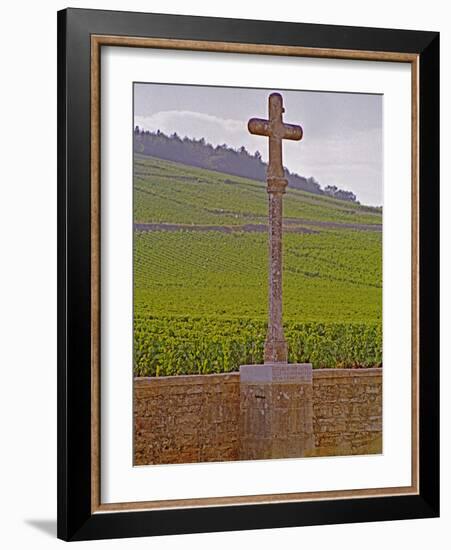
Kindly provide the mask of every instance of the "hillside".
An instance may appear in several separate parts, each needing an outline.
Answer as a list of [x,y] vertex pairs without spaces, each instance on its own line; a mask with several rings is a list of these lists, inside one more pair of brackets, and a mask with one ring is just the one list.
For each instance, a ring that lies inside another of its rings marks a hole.
[[[199,168],[216,171],[263,182],[266,178],[267,165],[258,151],[252,154],[243,146],[237,150],[225,144],[214,146],[203,139],[196,139],[187,137],[181,138],[175,133],[169,136],[158,130],[154,132],[141,130],[137,125],[134,132],[134,152],[140,154]],[[321,195],[331,196],[346,201],[356,202],[357,198],[354,193],[338,188],[334,185],[330,185],[323,189],[313,176],[307,178],[292,172],[285,167],[285,175],[292,189],[298,189]]]
[[[142,155],[135,153],[134,180],[134,223],[165,223],[235,225],[242,225],[246,223],[266,223],[267,215],[266,188],[262,182],[189,166]],[[284,203],[284,217],[287,224],[318,224],[318,222],[329,222],[371,225],[374,230],[381,230],[382,214],[376,209],[288,187]]]
[[[240,363],[258,360],[262,353],[267,311],[267,195],[264,183],[135,154],[134,193],[135,238],[134,242],[135,370],[136,374],[175,374],[185,372],[218,372],[237,369]],[[290,348],[290,361],[311,360],[315,366],[358,366],[379,364],[381,359],[382,275],[382,215],[353,202],[347,202],[290,188],[284,199],[284,317]]]

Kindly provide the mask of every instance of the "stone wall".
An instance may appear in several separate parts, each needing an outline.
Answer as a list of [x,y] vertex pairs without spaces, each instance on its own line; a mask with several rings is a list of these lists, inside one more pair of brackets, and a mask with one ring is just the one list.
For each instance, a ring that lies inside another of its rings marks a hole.
[[239,445],[239,422],[240,394],[239,373],[227,374],[162,377],[156,378],[134,378],[134,418],[135,426],[134,465],[203,462],[237,460]]
[[313,380],[313,421],[314,443],[313,456],[323,456],[359,454],[376,454],[382,452],[382,368],[371,368],[369,369],[320,369],[314,371]]
[[[135,426],[134,465],[242,460],[240,447],[246,435],[240,433],[246,424],[241,420],[246,408],[240,401],[242,397],[239,372],[229,374],[182,376],[151,378],[134,378],[134,412]],[[308,456],[332,456],[348,454],[369,454],[382,452],[382,368],[368,369],[322,369],[313,371],[312,402],[313,449]]]

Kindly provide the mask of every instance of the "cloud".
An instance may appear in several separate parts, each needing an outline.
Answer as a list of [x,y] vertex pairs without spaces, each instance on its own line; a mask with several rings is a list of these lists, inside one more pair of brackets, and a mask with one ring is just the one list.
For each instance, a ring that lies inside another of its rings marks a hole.
[[377,129],[342,131],[323,138],[318,137],[310,138],[306,132],[303,140],[297,148],[288,142],[284,147],[284,163],[292,170],[305,176],[314,176],[320,183],[322,187],[329,185],[336,185],[341,188],[353,191],[362,203],[380,205],[383,201],[382,191],[383,171],[383,152],[382,133]]
[[241,137],[247,130],[245,125],[242,120],[224,119],[216,116],[198,112],[170,110],[171,111],[160,111],[149,117],[141,116],[135,116],[135,123],[146,130],[153,131],[159,130],[167,134],[175,132],[182,137],[200,138],[204,137],[208,141],[214,142],[214,144],[222,143],[231,136]]

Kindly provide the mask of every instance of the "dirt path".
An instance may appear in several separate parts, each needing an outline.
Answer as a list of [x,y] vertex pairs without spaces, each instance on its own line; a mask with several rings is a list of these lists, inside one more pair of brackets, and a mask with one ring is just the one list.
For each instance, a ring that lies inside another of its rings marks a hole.
[[[178,224],[148,223],[134,223],[134,230],[143,232],[160,231],[167,231],[171,232],[178,231],[198,231],[202,232],[209,231],[216,231],[224,233],[243,232],[267,232],[268,229],[266,225],[262,224],[249,224],[228,226],[212,225],[200,225]],[[286,231],[297,233],[305,233],[309,234],[318,232],[315,230],[303,227],[293,227],[286,227]]]
[[312,226],[317,227],[334,228],[341,229],[353,229],[365,231],[369,231],[382,232],[382,224],[369,224],[346,222],[334,222],[314,220],[310,220],[298,218],[285,218],[284,223],[288,225],[291,224],[300,224]]
[[[198,224],[194,225],[186,224],[146,223],[134,223],[134,229],[141,232],[164,231],[172,232],[181,231],[197,231],[201,232],[212,231],[216,231],[224,233],[243,232],[257,232],[262,233],[268,230],[266,224],[221,225],[204,225]],[[284,230],[287,232],[303,234],[311,234],[318,233],[321,228],[344,229],[353,229],[363,231],[369,231],[382,232],[382,224],[373,224],[345,223],[321,221],[316,221],[300,219],[284,219]]]

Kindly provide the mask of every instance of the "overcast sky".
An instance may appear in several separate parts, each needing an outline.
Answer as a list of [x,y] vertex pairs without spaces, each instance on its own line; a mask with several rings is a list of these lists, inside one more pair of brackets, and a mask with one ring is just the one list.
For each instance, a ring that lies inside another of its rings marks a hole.
[[304,136],[301,142],[283,141],[283,164],[294,172],[307,177],[314,176],[323,188],[327,185],[334,185],[354,192],[361,203],[372,205],[383,205],[382,124],[382,95],[325,92],[214,87],[136,83],[134,87],[134,124],[151,131],[159,130],[167,134],[175,132],[182,137],[203,138],[214,145],[225,143],[235,149],[243,145],[252,153],[258,150],[267,161],[268,139],[250,134],[247,129],[247,120],[252,117],[267,118],[267,99],[269,94],[276,91],[282,94],[285,108],[284,121],[303,126]]

